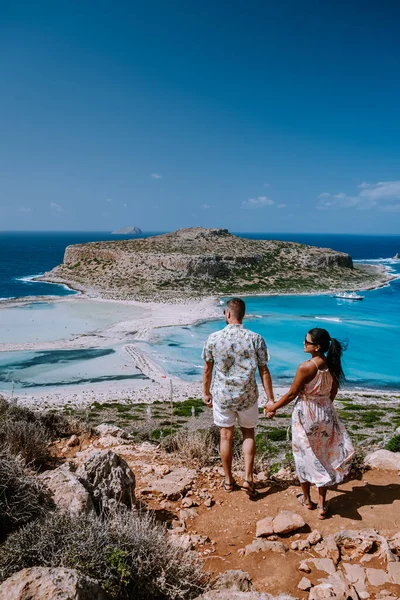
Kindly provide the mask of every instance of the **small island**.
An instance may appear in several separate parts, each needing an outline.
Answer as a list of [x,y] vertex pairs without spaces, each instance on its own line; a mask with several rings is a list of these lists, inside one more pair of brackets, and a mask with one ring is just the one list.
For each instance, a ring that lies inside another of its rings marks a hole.
[[139,227],[135,226],[131,226],[133,227],[127,227],[118,229],[111,232],[112,235],[142,235],[142,231]]
[[61,282],[91,295],[110,299],[127,300],[174,302],[197,298],[229,295],[317,293],[372,288],[383,284],[392,278],[383,267],[353,263],[351,256],[342,252],[297,243],[272,240],[254,240],[233,235],[226,229],[209,229],[199,227],[183,229],[170,233],[138,239],[87,243],[67,247],[63,263],[39,279],[51,282]]

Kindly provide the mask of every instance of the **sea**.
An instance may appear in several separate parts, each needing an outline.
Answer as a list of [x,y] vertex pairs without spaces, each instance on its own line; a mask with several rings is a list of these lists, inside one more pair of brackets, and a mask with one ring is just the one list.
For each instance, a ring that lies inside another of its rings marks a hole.
[[[236,233],[251,239],[273,239],[298,242],[347,252],[357,261],[383,265],[396,277],[384,287],[362,292],[364,301],[339,300],[330,294],[318,295],[258,296],[245,298],[247,307],[246,326],[264,336],[269,349],[271,372],[276,385],[287,385],[292,379],[298,364],[304,360],[303,343],[306,332],[313,327],[323,327],[346,345],[344,364],[348,388],[400,391],[400,371],[397,353],[400,341],[400,261],[393,258],[400,250],[400,236],[306,234]],[[6,308],[0,304],[0,343],[19,341],[29,331],[24,327],[28,310],[31,319],[36,339],[62,339],[63,335],[87,333],[100,327],[127,318],[126,310],[109,316],[110,311],[94,311],[82,304],[78,314],[74,308],[60,310],[55,298],[76,293],[65,286],[33,281],[33,277],[51,269],[62,261],[65,249],[70,244],[113,240],[117,237],[107,232],[0,232],[0,298],[5,299],[28,296],[32,299],[24,307]],[[132,370],[121,347],[95,349],[0,352],[0,390],[59,387],[142,377],[139,371]],[[189,381],[200,380],[202,372],[201,348],[208,335],[224,326],[223,308],[226,298],[220,298],[221,318],[198,323],[192,326],[157,329],[148,342],[141,342],[140,346],[167,371]],[[144,238],[162,232],[145,232]],[[117,239],[130,239],[129,235]],[[20,310],[25,311],[23,321]]]

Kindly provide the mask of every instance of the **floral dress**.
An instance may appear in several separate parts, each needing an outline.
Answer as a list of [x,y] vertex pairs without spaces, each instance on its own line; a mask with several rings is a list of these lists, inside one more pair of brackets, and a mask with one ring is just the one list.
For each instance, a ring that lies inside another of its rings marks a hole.
[[350,469],[354,449],[346,429],[340,420],[330,396],[333,380],[328,369],[318,370],[314,379],[305,385],[296,402],[292,416],[292,448],[298,476],[301,482],[309,482],[319,487],[332,486],[341,482]]

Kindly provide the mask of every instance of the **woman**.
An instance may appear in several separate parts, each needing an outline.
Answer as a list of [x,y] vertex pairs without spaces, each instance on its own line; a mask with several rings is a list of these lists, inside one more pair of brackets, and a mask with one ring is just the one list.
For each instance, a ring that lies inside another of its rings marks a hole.
[[348,434],[338,416],[333,403],[339,388],[345,378],[341,362],[343,348],[341,343],[330,336],[326,329],[314,328],[307,333],[304,342],[304,352],[311,354],[311,358],[299,366],[289,392],[276,402],[269,402],[264,410],[271,419],[275,415],[276,411],[297,398],[292,417],[292,446],[297,472],[303,493],[298,496],[299,501],[309,509],[313,509],[310,493],[310,484],[315,484],[318,489],[318,517],[324,519],[327,515],[326,495],[328,487],[339,484],[349,471],[354,450]]

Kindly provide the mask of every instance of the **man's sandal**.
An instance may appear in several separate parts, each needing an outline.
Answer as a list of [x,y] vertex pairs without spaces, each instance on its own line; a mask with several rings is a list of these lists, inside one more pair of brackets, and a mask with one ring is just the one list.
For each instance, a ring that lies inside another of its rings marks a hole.
[[242,484],[242,488],[250,498],[254,498],[258,497],[259,493],[256,489],[253,482],[247,481],[249,480],[244,480],[244,484],[248,484],[246,486]]
[[223,480],[223,488],[226,493],[232,493],[233,489],[234,490],[235,483],[234,479],[231,484],[225,481],[227,480]]
[[310,499],[307,502],[304,495],[304,494],[301,493],[296,496],[297,501],[303,506],[307,508],[308,510],[312,510],[314,509],[314,505]]

